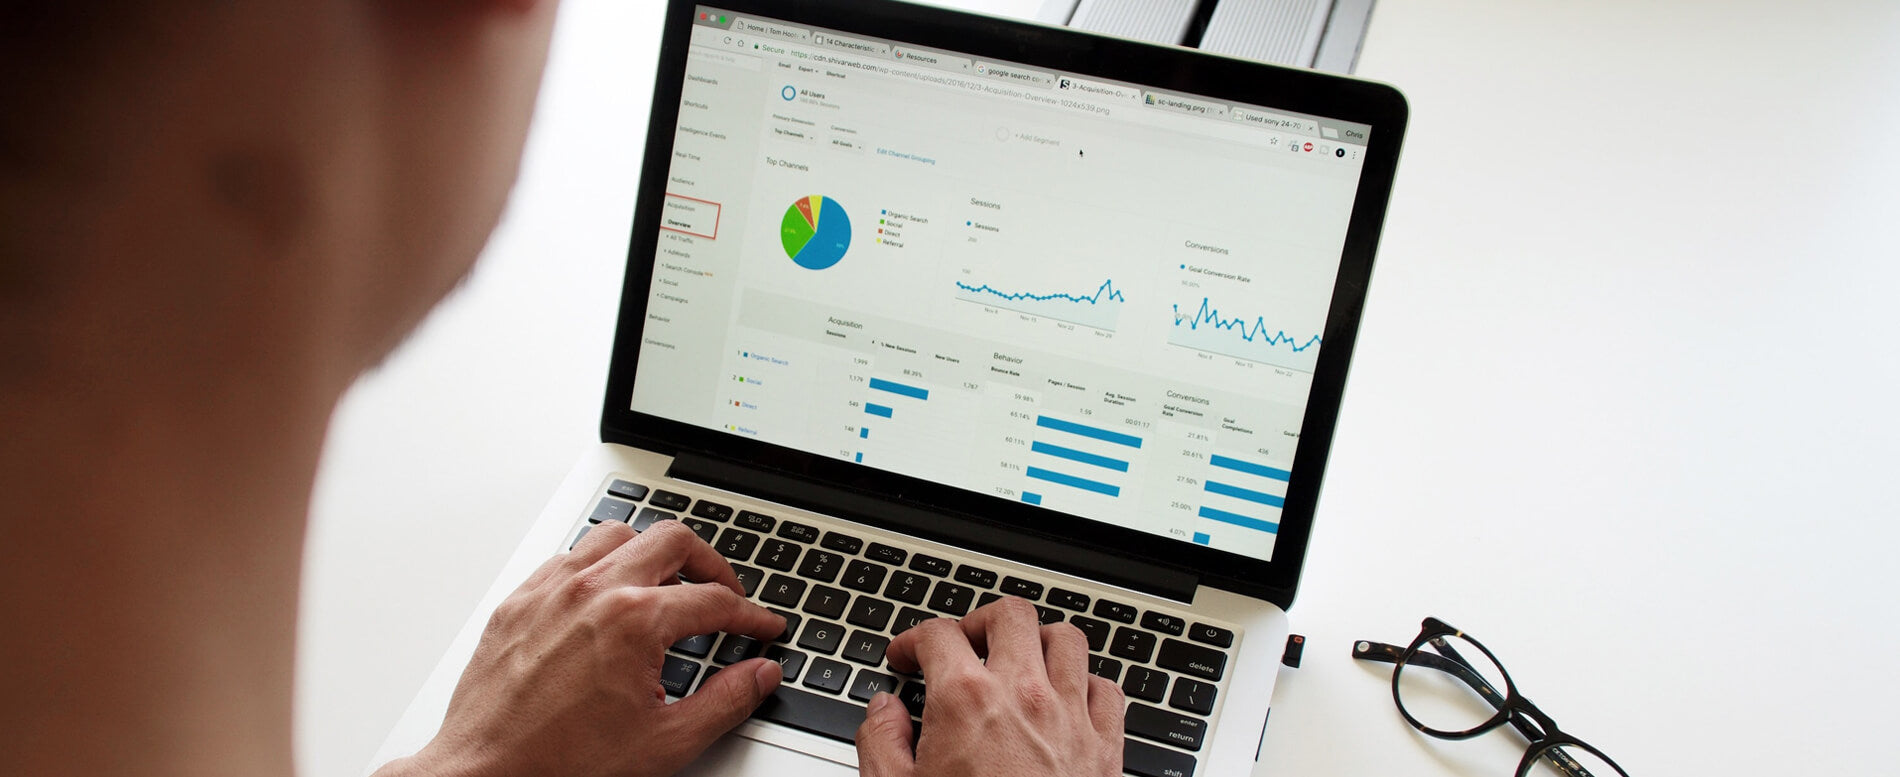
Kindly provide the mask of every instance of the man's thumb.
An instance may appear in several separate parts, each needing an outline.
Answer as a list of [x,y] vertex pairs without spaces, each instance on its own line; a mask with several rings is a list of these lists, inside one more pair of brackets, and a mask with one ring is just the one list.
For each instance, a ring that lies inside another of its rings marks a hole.
[[696,692],[671,705],[669,712],[679,717],[688,736],[702,736],[709,743],[746,720],[756,707],[777,688],[782,676],[782,670],[777,662],[767,659],[755,659],[730,666],[704,682]]
[[911,777],[915,768],[912,739],[913,735],[912,721],[906,707],[893,694],[881,693],[873,697],[869,705],[866,718],[857,731],[856,741],[861,773],[865,777]]

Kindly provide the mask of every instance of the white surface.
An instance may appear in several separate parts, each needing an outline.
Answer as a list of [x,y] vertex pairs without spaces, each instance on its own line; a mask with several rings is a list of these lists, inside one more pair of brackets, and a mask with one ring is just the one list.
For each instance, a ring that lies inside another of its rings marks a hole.
[[[369,763],[376,766],[420,750],[438,730],[457,682],[495,608],[552,553],[571,543],[581,521],[610,480],[623,478],[692,495],[705,494],[738,510],[751,509],[827,529],[835,527],[871,543],[881,542],[961,563],[975,563],[1005,575],[1016,575],[1149,609],[1178,610],[1178,605],[1141,593],[1103,586],[1072,576],[970,554],[956,547],[927,542],[793,508],[665,479],[669,457],[602,442],[591,447],[568,474],[515,551]],[[1203,586],[1192,601],[1194,618],[1225,627],[1236,634],[1229,671],[1221,682],[1215,713],[1221,717],[1204,744],[1197,773],[1206,777],[1249,773],[1288,630],[1287,614],[1272,604]],[[744,774],[754,777],[835,777],[852,774],[858,758],[849,744],[779,726],[749,723],[740,727],[741,734],[776,747],[723,746],[682,773],[683,777]]]
[[[1899,461],[1900,315],[1888,301],[1900,284],[1900,149],[1900,7],[1888,2],[1570,2],[1391,0],[1378,4],[1359,70],[1397,85],[1409,95],[1414,115],[1293,628],[1310,636],[1305,668],[1282,677],[1261,774],[1507,775],[1516,755],[1504,742],[1441,743],[1414,735],[1391,708],[1387,672],[1348,659],[1352,639],[1408,640],[1427,613],[1469,630],[1503,657],[1519,685],[1572,732],[1599,745],[1635,774],[1882,774],[1900,672],[1888,657],[1900,639],[1900,569],[1888,559],[1900,539],[1890,484]],[[539,123],[513,212],[470,284],[340,409],[316,493],[304,603],[298,728],[299,764],[310,777],[356,777],[578,453],[593,441],[652,69],[656,8],[612,0],[571,0],[564,11]]]

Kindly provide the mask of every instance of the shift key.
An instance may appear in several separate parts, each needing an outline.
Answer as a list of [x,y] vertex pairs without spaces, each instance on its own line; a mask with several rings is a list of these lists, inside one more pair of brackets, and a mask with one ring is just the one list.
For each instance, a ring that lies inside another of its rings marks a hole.
[[1196,718],[1137,703],[1131,703],[1125,717],[1125,733],[1195,751],[1200,750],[1206,730],[1206,723]]
[[1197,762],[1194,756],[1145,743],[1134,739],[1124,739],[1124,771],[1142,777],[1192,777]]

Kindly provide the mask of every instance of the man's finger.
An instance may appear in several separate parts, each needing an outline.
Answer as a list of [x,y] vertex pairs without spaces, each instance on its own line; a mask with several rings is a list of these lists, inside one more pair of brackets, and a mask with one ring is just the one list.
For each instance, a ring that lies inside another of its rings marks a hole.
[[707,680],[692,694],[667,707],[665,727],[673,739],[690,743],[688,747],[695,756],[714,740],[743,722],[760,703],[778,687],[782,679],[782,670],[777,662],[761,658],[733,664]]
[[944,617],[925,621],[897,636],[888,647],[886,656],[892,667],[901,672],[914,672],[924,669],[927,675],[935,673],[939,676],[962,669],[980,668],[980,663],[967,637],[956,621]]
[[1008,676],[1019,676],[1032,673],[1039,675],[1044,672],[1044,649],[1038,616],[1033,605],[1021,598],[1012,596],[979,608],[959,622],[975,653],[987,655],[990,669]]
[[1092,677],[1088,672],[1088,640],[1077,627],[1067,623],[1055,623],[1040,626],[1041,645],[1050,684],[1059,696],[1066,699],[1079,700],[1089,693],[1087,678]]
[[736,633],[767,640],[777,637],[785,630],[785,619],[714,582],[651,588],[649,592],[655,610],[654,633],[649,636],[662,640],[662,644],[669,644],[683,637],[716,632]]
[[1097,675],[1090,674],[1086,676],[1088,687],[1088,711],[1093,729],[1107,748],[1118,754],[1122,751],[1125,707],[1125,696],[1115,683]]
[[896,697],[888,693],[880,693],[871,700],[865,720],[857,730],[856,739],[860,772],[865,777],[911,777],[915,769],[912,738],[913,734],[912,722],[908,711]]
[[729,563],[687,527],[675,520],[655,522],[637,538],[620,546],[594,564],[606,578],[629,585],[658,586],[682,575],[693,581],[720,584],[736,592],[743,591]]

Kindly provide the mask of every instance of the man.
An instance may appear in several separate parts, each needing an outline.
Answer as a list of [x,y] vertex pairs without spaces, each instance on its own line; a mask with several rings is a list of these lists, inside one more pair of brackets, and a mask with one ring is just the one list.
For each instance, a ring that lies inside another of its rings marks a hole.
[[[496,223],[515,175],[555,13],[553,0],[0,1],[0,418],[0,495],[0,775],[289,775],[292,652],[305,515],[320,444],[334,403],[358,373],[382,358],[466,272]],[[606,527],[547,563],[496,613],[434,743],[386,769],[388,775],[645,775],[672,773],[737,723],[780,681],[776,665],[761,659],[730,666],[693,697],[667,706],[656,682],[662,648],[678,636],[720,629],[770,637],[783,621],[741,598],[730,567],[681,527],[661,526],[636,539],[626,527]],[[858,740],[868,775],[1107,775],[1120,773],[1121,694],[1112,684],[1085,673],[1086,645],[1072,626],[1039,627],[1028,604],[1010,599],[956,621],[931,621],[892,642],[891,662],[932,678],[925,734],[913,753],[908,716],[887,694],[874,701]]]

